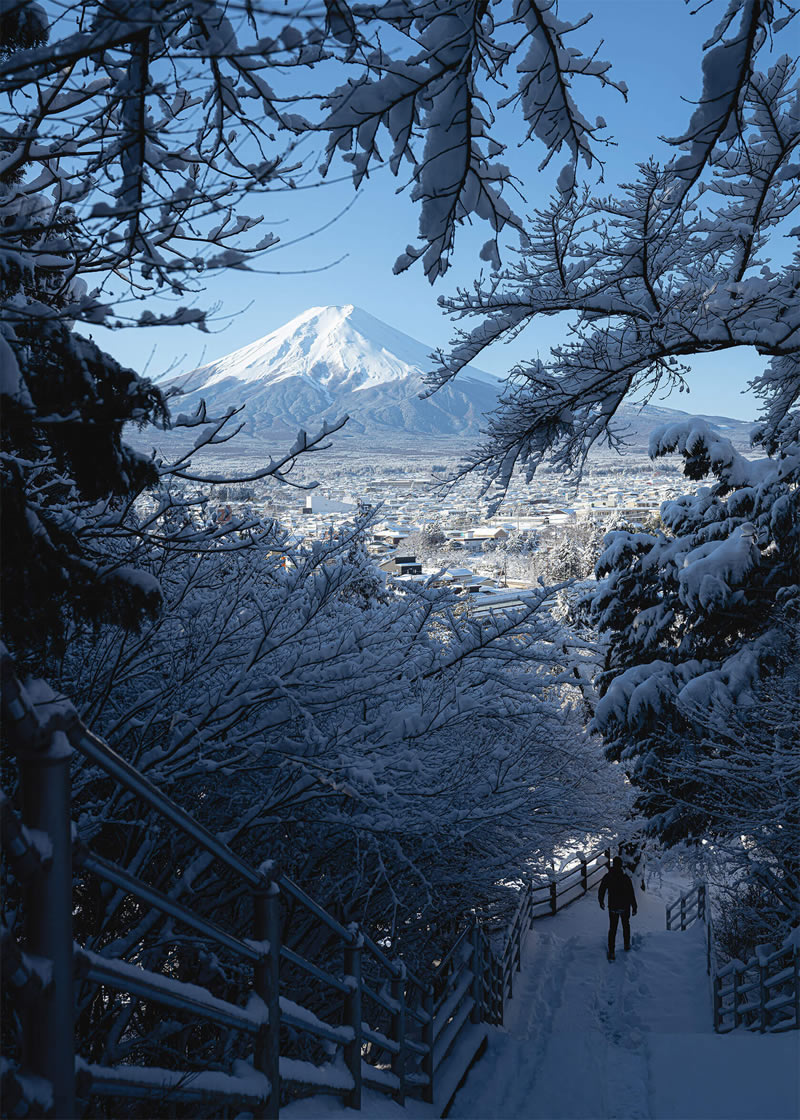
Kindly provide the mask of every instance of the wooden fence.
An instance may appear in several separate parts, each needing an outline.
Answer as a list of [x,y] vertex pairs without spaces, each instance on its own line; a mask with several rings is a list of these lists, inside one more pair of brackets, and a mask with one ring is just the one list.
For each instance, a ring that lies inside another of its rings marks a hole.
[[685,930],[699,920],[706,921],[706,912],[707,890],[705,883],[698,883],[666,907],[666,930]]
[[714,974],[713,981],[714,1022],[717,1032],[726,1033],[741,1026],[762,1032],[776,1033],[800,1028],[800,955],[796,941],[777,948],[770,946],[760,946],[757,954],[746,962],[732,961]]
[[800,1028],[800,954],[796,936],[779,947],[764,945],[746,962],[732,961],[721,968],[717,967],[712,915],[706,884],[698,883],[668,906],[666,912],[666,929],[687,929],[697,921],[705,922],[707,971],[711,979],[714,1029],[719,1033],[726,1033],[741,1026],[757,1031],[775,1033]]
[[[545,884],[526,884],[505,935],[497,939],[473,916],[425,981],[355,925],[344,926],[269,861],[254,869],[79,722],[75,711],[39,681],[21,686],[9,656],[2,657],[4,730],[19,758],[22,818],[3,800],[3,840],[16,876],[25,886],[25,950],[6,937],[5,972],[21,1013],[23,1049],[19,1065],[7,1064],[3,1079],[5,1110],[10,1114],[73,1117],[88,1109],[92,1097],[198,1103],[207,1114],[226,1109],[247,1110],[257,1117],[278,1117],[283,1088],[341,1095],[350,1107],[359,1109],[364,1084],[403,1102],[408,1094],[445,1108],[485,1036],[486,1024],[502,1024],[505,1001],[513,996],[514,973],[520,969],[524,936],[535,919],[554,913],[590,889],[610,863],[611,849],[575,860],[575,865]],[[119,786],[154,810],[166,824],[223,865],[251,900],[251,938],[242,937],[77,842],[71,819],[70,764],[74,750],[91,761]],[[73,862],[80,871],[195,933],[252,972],[249,996],[242,1005],[219,997],[206,988],[73,943]],[[74,980],[76,976],[105,992],[165,1009],[162,1015],[206,1023],[233,1039],[230,1069],[206,1071],[132,1064],[101,1065],[74,1053]],[[280,941],[290,909],[324,926],[339,948],[340,968],[306,959]],[[293,978],[309,976],[337,1012],[325,1018],[292,1001]],[[311,1062],[281,1053],[282,1028],[327,1047],[326,1058]]]

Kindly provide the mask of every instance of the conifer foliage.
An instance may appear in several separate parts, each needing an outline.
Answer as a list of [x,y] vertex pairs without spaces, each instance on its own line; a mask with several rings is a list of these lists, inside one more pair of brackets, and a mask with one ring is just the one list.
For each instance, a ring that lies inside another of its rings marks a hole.
[[[691,356],[748,348],[755,354],[752,385],[763,404],[753,439],[767,457],[750,462],[699,420],[655,432],[650,454],[681,453],[687,478],[695,482],[711,477],[714,484],[663,506],[663,530],[612,532],[597,571],[605,577],[594,599],[594,619],[610,642],[595,724],[639,788],[641,808],[667,843],[706,836],[743,843],[755,873],[767,877],[772,903],[790,925],[798,916],[798,785],[796,734],[775,718],[777,697],[790,695],[797,656],[800,388],[800,257],[798,248],[800,93],[795,59],[779,52],[798,16],[797,5],[732,2],[704,47],[703,92],[685,133],[673,141],[681,152],[664,166],[651,159],[617,195],[559,194],[531,220],[518,262],[441,301],[454,318],[478,324],[460,329],[429,382],[433,393],[485,350],[542,316],[571,315],[570,336],[547,357],[518,364],[483,440],[465,468],[485,471],[487,485],[507,485],[518,466],[531,475],[546,460],[578,476],[594,446],[624,444],[624,428],[614,420],[622,403],[685,384]],[[749,782],[742,755],[741,727],[752,728],[743,743],[753,762]]]
[[[4,547],[2,608],[5,637],[18,649],[40,645],[60,632],[66,612],[90,622],[114,616],[130,627],[159,606],[157,585],[133,578],[108,559],[97,535],[84,533],[84,513],[98,502],[135,494],[158,478],[154,464],[125,445],[121,438],[123,423],[162,419],[166,413],[160,391],[104,354],[92,341],[74,334],[69,322],[79,238],[73,211],[48,194],[42,181],[30,183],[31,150],[35,147],[23,133],[3,136],[0,179],[3,221],[0,285],[4,327],[0,333],[0,389],[3,404],[0,479],[3,485],[2,532]],[[4,63],[13,66],[30,51],[46,49],[47,29],[39,4],[13,6],[3,15]]]
[[[519,363],[483,442],[470,464],[506,486],[516,465],[532,473],[547,457],[567,471],[581,471],[590,450],[601,443],[624,444],[624,426],[614,422],[620,405],[634,396],[648,399],[657,391],[685,385],[686,357],[752,347],[765,366],[754,370],[754,387],[764,402],[760,441],[775,451],[793,436],[792,410],[800,391],[797,228],[790,225],[800,203],[797,164],[800,130],[796,63],[784,54],[764,73],[753,70],[740,91],[737,112],[693,188],[687,189],[684,156],[665,165],[645,162],[620,196],[594,197],[586,190],[567,199],[559,196],[535,215],[518,262],[470,290],[463,290],[441,302],[455,318],[480,320],[471,331],[462,328],[430,379],[431,391],[450,380],[489,345],[513,335],[538,317],[571,314],[570,340],[552,350],[549,358]],[[728,63],[735,70],[738,40],[714,48],[723,85]]]
[[700,419],[658,428],[650,438],[653,457],[679,451],[690,479],[714,478],[713,484],[662,505],[663,530],[655,533],[620,531],[609,534],[597,568],[603,579],[592,601],[594,620],[610,641],[594,725],[602,732],[611,757],[622,761],[638,788],[640,807],[665,842],[714,837],[731,845],[746,835],[743,852],[770,890],[770,904],[790,923],[800,917],[800,885],[796,855],[800,847],[800,760],[798,728],[785,714],[795,709],[800,625],[800,517],[798,481],[800,445],[787,443],[778,455],[749,461]]

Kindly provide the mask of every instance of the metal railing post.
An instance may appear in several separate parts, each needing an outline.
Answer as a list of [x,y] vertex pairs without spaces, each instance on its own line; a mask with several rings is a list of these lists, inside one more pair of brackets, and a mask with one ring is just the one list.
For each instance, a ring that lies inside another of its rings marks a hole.
[[550,882],[550,904],[551,912],[554,916],[557,912],[558,907],[557,900],[557,883],[555,879]]
[[280,1099],[280,892],[277,882],[271,881],[253,895],[254,921],[254,938],[266,951],[259,962],[254,967],[254,990],[267,1007],[268,1021],[258,1032],[255,1048],[255,1066],[269,1081],[269,1096],[262,1110],[256,1112],[257,1120],[275,1120],[279,1115]]
[[712,991],[713,1028],[715,1032],[719,1032],[720,1027],[722,1023],[722,1007],[721,998],[719,992],[721,982],[715,974],[711,976]]
[[478,1024],[483,1020],[482,1005],[483,981],[483,959],[481,940],[481,931],[476,917],[474,917],[471,937],[472,947],[472,953],[471,968],[473,976],[472,983],[472,990],[473,1006],[470,1017],[473,1024]]
[[502,1026],[504,1019],[504,1007],[505,997],[503,975],[503,963],[502,956],[495,962],[495,983],[496,1005],[496,1022]]
[[427,1017],[427,1021],[423,1024],[422,1033],[422,1040],[427,1049],[422,1062],[422,1070],[427,1078],[427,1082],[424,1086],[422,1096],[424,1102],[432,1104],[434,1099],[434,1000],[433,987],[429,986],[422,996],[422,1007]]
[[529,920],[529,928],[533,930],[535,918],[534,909],[535,909],[533,883],[531,880],[528,885]]
[[361,1109],[362,1077],[361,1063],[362,1057],[362,1025],[361,956],[363,948],[363,939],[355,926],[351,927],[352,941],[344,946],[344,973],[349,989],[344,1001],[344,1015],[345,1025],[349,1026],[353,1032],[353,1037],[344,1047],[344,1059],[353,1081],[353,1087],[346,1099],[347,1106],[356,1110]]
[[733,1013],[734,1029],[740,1025],[741,1019],[739,1008],[739,970],[735,962],[733,966],[732,977]]
[[712,926],[710,921],[706,920],[706,949],[707,975],[712,975],[712,945],[713,941]]
[[27,952],[51,962],[51,979],[24,1017],[23,1038],[23,1066],[25,1071],[47,1080],[52,1086],[54,1115],[65,1118],[75,1117],[74,980],[72,921],[72,881],[70,760],[73,752],[64,733],[57,730],[51,737],[48,748],[21,751],[19,757],[23,821],[28,829],[36,830],[49,837],[52,853],[41,869],[29,879],[26,894],[26,918]]
[[581,870],[581,875],[582,889],[584,893],[588,893],[588,873],[587,862],[585,858],[581,858],[580,862]]
[[406,1088],[405,1083],[406,1060],[405,1029],[405,997],[406,975],[405,966],[400,962],[398,974],[391,979],[390,986],[391,997],[396,1007],[391,1016],[391,1037],[399,1046],[398,1052],[392,1056],[391,1065],[392,1071],[399,1080],[399,1085],[394,1095],[400,1105],[404,1105]]

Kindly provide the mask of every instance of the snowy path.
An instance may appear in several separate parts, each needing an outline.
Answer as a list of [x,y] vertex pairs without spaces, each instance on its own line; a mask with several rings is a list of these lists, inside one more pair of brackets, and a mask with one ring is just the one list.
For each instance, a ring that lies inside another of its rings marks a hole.
[[[505,1027],[490,1029],[487,1052],[474,1066],[448,1113],[450,1120],[800,1120],[800,1031],[767,1037],[741,1030],[725,1037],[713,1034],[709,985],[705,970],[704,926],[684,932],[666,932],[664,907],[680,890],[667,888],[666,899],[650,887],[644,894],[637,883],[638,915],[632,919],[633,947],[629,954],[622,951],[619,931],[616,962],[605,960],[606,914],[598,909],[596,891],[550,918],[538,920],[528,935],[520,973],[515,974],[514,998],[506,1004]],[[350,1112],[339,1099],[310,1098],[281,1110],[288,1120],[433,1120],[439,1114],[429,1105],[409,1100],[404,1108],[373,1091],[365,1091],[361,1113]]]
[[606,915],[599,910],[595,892],[550,919],[538,921],[529,936],[504,1027],[491,1032],[487,1054],[472,1070],[448,1115],[455,1120],[667,1120],[795,1120],[798,1114],[797,1034],[761,1038],[744,1031],[734,1037],[714,1036],[710,1020],[710,1000],[701,925],[685,933],[664,931],[664,899],[638,890],[639,913],[632,921],[633,947],[629,954],[622,951],[620,930],[616,962],[605,960]]

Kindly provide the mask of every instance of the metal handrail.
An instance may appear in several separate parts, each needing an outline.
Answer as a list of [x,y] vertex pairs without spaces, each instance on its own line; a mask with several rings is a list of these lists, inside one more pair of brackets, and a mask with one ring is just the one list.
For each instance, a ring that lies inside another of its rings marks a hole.
[[343,994],[349,991],[349,985],[295,952],[284,945],[280,945],[280,957],[312,976]]
[[264,952],[225,931],[214,923],[200,917],[186,907],[110,862],[87,850],[78,852],[78,861],[82,867],[103,880],[142,900],[152,907],[170,916],[203,934],[243,958],[255,963],[262,959]]
[[[405,1061],[412,1055],[423,1067],[409,1072],[408,1083],[433,1100],[433,988],[397,959],[391,957],[355,924],[345,927],[268,860],[256,870],[81,722],[74,708],[38,681],[30,695],[17,679],[11,659],[2,651],[3,707],[6,725],[21,754],[35,768],[23,783],[36,793],[36,806],[25,822],[50,833],[53,824],[58,860],[26,859],[34,869],[58,864],[57,874],[38,884],[47,928],[59,926],[58,937],[43,940],[40,955],[50,959],[49,945],[66,941],[55,983],[42,991],[58,990],[59,1014],[43,1018],[64,1023],[71,1019],[72,975],[76,962],[83,977],[112,989],[199,1015],[224,1026],[256,1034],[255,1067],[267,1091],[255,1096],[257,1116],[277,1117],[280,1076],[307,1078],[306,1064],[279,1058],[278,1042],[281,1023],[343,1045],[348,1075],[333,1085],[322,1079],[331,1091],[344,1093],[350,1106],[359,1109],[362,1078],[394,1093],[402,1103],[406,1080]],[[71,912],[70,747],[100,768],[116,785],[140,800],[211,857],[218,859],[253,893],[254,937],[245,941],[77,842],[76,859],[84,869],[153,909],[202,934],[255,966],[253,993],[259,998],[244,1008],[212,996],[203,986],[189,985],[129,963],[101,956],[77,946],[73,952],[69,923]],[[336,935],[345,951],[343,980],[281,944],[279,910],[281,894],[295,901]],[[279,996],[279,962],[281,958],[338,991],[345,1003],[345,1026],[333,1026]],[[71,1032],[60,1030],[61,1043],[35,1070],[53,1085],[58,1114],[74,1115],[74,1067]],[[361,982],[360,951],[365,950],[390,979],[392,995],[385,998]],[[361,1038],[383,1044],[394,1054],[391,1078],[362,1061]],[[390,1014],[389,1034],[361,1022],[361,991]],[[58,903],[66,916],[50,922],[56,912],[48,899],[54,882],[67,886]],[[422,1041],[405,1037],[405,1017],[422,1027]],[[110,1093],[119,1078],[97,1074],[99,1092]],[[5,813],[4,831],[13,837],[27,835]],[[406,1004],[406,989],[418,990],[422,1006]],[[234,1076],[228,1096],[244,1101]],[[39,794],[44,787],[56,800],[58,811]],[[135,1091],[147,1093],[144,1081]],[[31,845],[22,844],[22,857]]]
[[438,978],[441,973],[470,932],[475,921],[474,914],[472,920],[460,933],[445,955],[443,956],[433,973],[434,980]]
[[[760,1032],[794,1030],[800,1029],[800,951],[795,940],[790,939],[770,953],[759,953],[745,961],[733,960],[712,974],[712,984],[714,1011],[714,1028],[719,1033],[727,1033],[742,1025]],[[791,1014],[774,1021],[772,1016],[789,1010]],[[782,994],[772,995],[772,990],[781,987],[788,989]],[[742,996],[751,996],[756,991],[757,998],[740,1002]],[[769,969],[780,961],[781,966],[770,975]]]
[[[59,892],[60,925],[51,954],[46,937],[33,952],[48,959],[61,955],[50,990],[58,989],[59,1013],[50,1017],[59,1024],[70,1021],[73,971],[77,959],[85,976],[113,989],[189,1011],[255,1036],[254,1063],[263,1091],[254,1099],[257,1116],[278,1117],[280,1082],[307,1079],[311,1065],[280,1056],[280,1023],[341,1045],[346,1069],[326,1081],[321,1069],[319,1083],[345,1096],[348,1106],[359,1109],[363,1081],[393,1094],[402,1105],[408,1085],[433,1102],[435,1073],[468,1023],[502,1022],[504,999],[512,995],[513,971],[520,968],[523,929],[536,918],[536,893],[548,891],[554,913],[561,895],[574,891],[578,882],[559,889],[579,874],[583,891],[600,867],[587,868],[603,857],[598,852],[546,885],[527,884],[511,923],[502,953],[498,957],[474,912],[426,982],[387,952],[355,923],[345,926],[268,860],[255,869],[83,724],[72,706],[54,696],[46,686],[36,686],[34,705],[3,657],[3,706],[21,743],[19,750],[33,768],[23,782],[38,795],[37,779],[50,791],[25,823],[50,833],[53,820],[56,869],[40,890],[66,882],[67,893]],[[151,907],[202,933],[253,965],[252,997],[246,1008],[215,998],[201,986],[189,985],[125,962],[99,956],[79,947],[74,955],[68,921],[72,911],[69,767],[70,745],[212,857],[221,861],[251,893],[253,904],[253,938],[244,940],[192,912],[189,907],[90,851],[77,849],[84,868]],[[293,900],[335,935],[344,951],[342,979],[281,944],[280,897]],[[343,1024],[334,1026],[280,995],[280,959],[333,988],[343,999]],[[35,1071],[54,1084],[59,1077],[68,1088],[54,1093],[58,1114],[73,1115],[69,1079],[74,1080],[71,1032],[61,1030],[60,1073],[53,1060]],[[364,952],[384,972],[391,994],[367,985],[361,975]],[[391,1072],[371,1066],[362,1057],[362,1042],[392,1054]],[[385,1014],[379,1025],[362,1021],[362,997],[371,998]],[[408,1022],[421,1026],[421,1040],[405,1035]],[[98,1079],[104,1093],[113,1092],[114,1075]],[[435,1005],[433,988],[443,981],[447,993]],[[230,1100],[245,1099],[231,1087]],[[412,988],[420,998],[406,1002]]]
[[143,800],[164,817],[199,844],[210,854],[218,858],[224,863],[252,888],[264,888],[267,883],[266,877],[251,867],[231,850],[228,846],[167,796],[102,740],[80,724],[78,734],[67,732],[70,744],[93,761],[120,785]]
[[680,921],[679,929],[684,930],[696,920],[705,920],[707,911],[706,884],[697,881],[688,891],[684,892],[676,899],[666,906],[666,930],[673,930],[673,921],[677,911]]
[[[789,942],[769,953],[761,953],[745,962],[734,960],[717,970],[713,928],[713,920],[706,883],[699,882],[665,907],[667,929],[686,929],[697,920],[702,920],[706,927],[706,965],[711,984],[714,1031],[723,1033],[736,1029],[742,1022],[763,1032],[770,1028],[769,1019],[772,1014],[789,1007],[794,1009],[794,1019],[783,1019],[771,1029],[800,1029],[800,959],[797,945]],[[791,982],[792,991],[783,997],[767,997],[772,988]],[[768,968],[781,958],[792,960],[774,975],[769,975]],[[740,996],[758,992],[757,1000],[740,1003]],[[679,915],[680,925],[672,925]],[[744,983],[739,983],[739,977],[746,977]]]
[[276,880],[278,885],[288,895],[300,903],[332,931],[336,933],[345,944],[355,944],[359,939],[359,931],[355,926],[345,927],[319,905],[301,888],[284,874],[280,874]]

